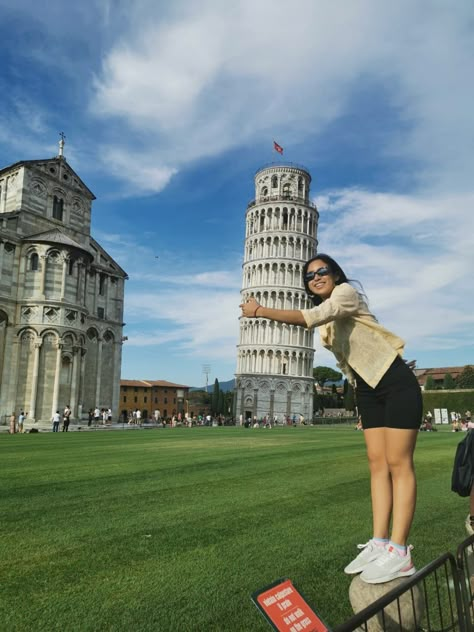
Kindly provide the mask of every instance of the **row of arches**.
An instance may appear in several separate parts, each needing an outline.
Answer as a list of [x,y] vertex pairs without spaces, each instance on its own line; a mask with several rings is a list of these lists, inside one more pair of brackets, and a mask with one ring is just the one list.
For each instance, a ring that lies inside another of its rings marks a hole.
[[44,250],[37,246],[33,246],[26,251],[27,266],[26,267],[28,271],[40,271],[43,265],[50,266],[58,266],[63,264],[63,262],[67,262],[68,266],[68,273],[72,274],[75,266],[84,263],[84,258],[76,255],[71,252],[57,249],[57,247],[46,247]]
[[60,300],[86,307],[93,314],[101,318],[116,318],[120,312],[120,307],[122,300],[122,285],[118,276],[99,269],[92,265],[92,258],[89,254],[78,249],[36,244],[29,247],[20,261],[20,284],[21,290],[20,299],[33,299],[37,297],[43,299]]
[[285,258],[307,260],[316,254],[316,242],[312,239],[288,238],[277,236],[257,239],[247,239],[245,249],[245,261],[250,261],[265,258]]
[[272,193],[278,192],[290,194],[297,192],[301,195],[303,194],[307,187],[307,181],[300,175],[296,180],[286,173],[280,175],[274,174],[269,180],[268,177],[260,178],[257,185],[257,191],[262,195],[268,195],[270,191]]
[[[88,328],[86,334],[68,330],[62,333],[55,329],[51,328],[46,329],[40,332],[34,327],[29,326],[18,331],[17,336],[20,340],[20,342],[33,341],[37,343],[46,342],[50,344],[62,345],[67,348],[72,347],[84,347],[88,340],[97,342],[100,340],[106,343],[113,343],[116,339],[115,333],[109,328],[100,329],[96,327],[92,327]],[[2,312],[0,312],[0,325],[2,321]]]
[[268,291],[249,292],[243,292],[243,302],[244,302],[253,296],[262,306],[280,309],[288,309],[295,310],[309,309],[313,306],[308,296],[304,293],[294,292],[290,291],[286,293],[282,291],[277,292]]
[[240,345],[282,345],[313,348],[313,343],[314,335],[313,331],[299,326],[280,323],[257,318],[255,319],[241,319],[240,334]]
[[270,391],[287,394],[288,393],[297,393],[299,392],[312,393],[312,387],[304,381],[298,380],[294,378],[282,378],[278,376],[269,378],[256,375],[251,377],[246,375],[236,379],[236,389],[250,393],[256,391],[263,393]]
[[293,351],[272,350],[240,349],[238,353],[237,368],[237,373],[263,373],[272,375],[284,375],[300,377],[311,377],[314,355],[312,351],[299,352]]
[[265,209],[257,209],[248,211],[246,223],[246,237],[261,232],[270,230],[279,231],[288,231],[301,232],[310,235],[315,235],[317,227],[317,210],[306,210],[284,207],[272,207]]
[[27,327],[19,330],[10,343],[10,353],[5,357],[6,346],[0,347],[1,356],[0,363],[10,375],[10,395],[6,398],[6,393],[2,393],[2,399],[5,405],[7,399],[12,410],[24,409],[30,419],[50,420],[53,412],[63,409],[67,403],[72,407],[73,417],[80,416],[82,409],[94,407],[98,404],[112,406],[120,364],[120,353],[115,332],[108,328],[101,329],[92,326],[85,333],[71,330],[63,331],[51,328],[40,331],[33,327]]
[[[299,264],[283,263],[249,265],[244,265],[243,278],[243,289],[254,287],[273,285],[281,288],[303,288],[302,270],[303,266]],[[279,294],[283,292],[283,290]]]

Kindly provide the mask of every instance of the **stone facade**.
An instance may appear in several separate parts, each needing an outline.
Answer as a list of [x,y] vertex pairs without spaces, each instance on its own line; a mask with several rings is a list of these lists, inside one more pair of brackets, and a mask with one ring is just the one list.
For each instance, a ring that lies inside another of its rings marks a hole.
[[96,406],[110,408],[118,415],[123,321],[124,284],[127,274],[90,235],[91,205],[95,197],[62,156],[62,147],[60,143],[60,155],[52,159],[19,162],[0,171],[0,417],[22,410],[28,413],[27,421],[50,421],[53,412],[70,404],[72,411],[72,419],[86,416],[87,410]]
[[[249,203],[246,215],[245,253],[243,267],[242,302],[253,296],[264,306],[285,309],[301,309],[311,307],[302,283],[302,269],[305,262],[316,254],[317,242],[316,236],[319,215],[316,206],[309,201],[311,176],[304,168],[293,165],[273,164],[258,171],[255,177],[255,200]],[[301,327],[282,324],[260,318],[253,319],[241,318],[236,377],[235,417],[277,417],[281,423],[285,417],[302,416],[306,419],[312,418],[314,381],[312,375],[314,353],[313,346],[313,332]]]

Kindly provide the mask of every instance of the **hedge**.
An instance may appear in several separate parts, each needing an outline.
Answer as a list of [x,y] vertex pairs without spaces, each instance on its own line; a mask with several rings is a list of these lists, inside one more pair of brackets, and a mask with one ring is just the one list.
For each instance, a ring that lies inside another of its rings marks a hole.
[[424,408],[424,412],[431,411],[436,408],[442,409],[446,409],[450,412],[453,411],[463,413],[468,410],[473,411],[474,407],[474,389],[466,389],[464,390],[447,390],[425,391],[422,392]]

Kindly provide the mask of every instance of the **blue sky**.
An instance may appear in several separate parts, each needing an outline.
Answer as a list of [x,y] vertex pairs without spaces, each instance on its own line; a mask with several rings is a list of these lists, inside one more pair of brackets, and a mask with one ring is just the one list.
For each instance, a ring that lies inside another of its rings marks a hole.
[[[320,209],[319,250],[335,256],[350,277],[360,279],[379,320],[406,340],[406,358],[416,359],[419,367],[474,364],[474,127],[471,107],[474,102],[474,6],[470,0],[404,0],[389,4],[374,0],[329,1],[317,0],[235,0],[226,4],[217,0],[127,1],[85,0],[75,5],[60,1],[0,0],[0,165],[57,155],[58,131],[66,132],[65,157],[98,198],[93,207],[93,235],[130,275],[126,287],[124,344],[122,378],[163,379],[195,386],[204,384],[202,365],[211,365],[210,381],[232,379],[235,369],[246,205],[254,196],[253,174],[262,165],[280,158],[273,150],[273,138],[284,147],[284,160],[305,165],[312,175],[312,197]],[[317,342],[315,363],[334,366],[333,358]]]

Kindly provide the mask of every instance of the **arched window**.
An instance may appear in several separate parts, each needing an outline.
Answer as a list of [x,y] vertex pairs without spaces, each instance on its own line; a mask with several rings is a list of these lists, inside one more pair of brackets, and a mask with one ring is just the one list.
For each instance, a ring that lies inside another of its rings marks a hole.
[[271,184],[272,188],[277,188],[278,184],[278,179],[276,175],[272,177]]
[[39,258],[37,253],[33,253],[30,258],[30,270],[33,271],[37,271],[39,268]]
[[262,196],[268,196],[268,189],[266,186],[262,188]]
[[283,187],[283,197],[289,198],[291,193],[291,185],[288,183],[286,183]]
[[52,214],[54,219],[56,219],[60,221],[64,221],[63,220],[64,200],[58,196],[54,195],[53,200],[53,209]]

